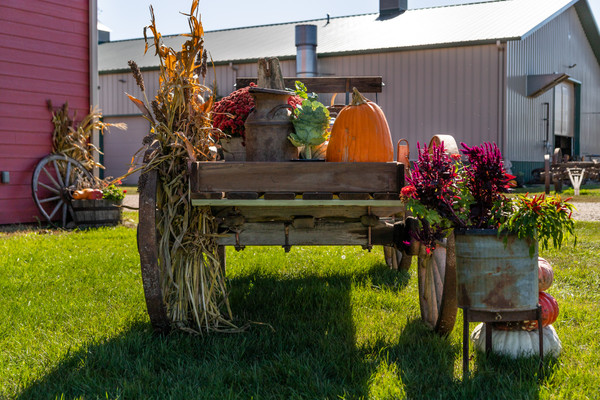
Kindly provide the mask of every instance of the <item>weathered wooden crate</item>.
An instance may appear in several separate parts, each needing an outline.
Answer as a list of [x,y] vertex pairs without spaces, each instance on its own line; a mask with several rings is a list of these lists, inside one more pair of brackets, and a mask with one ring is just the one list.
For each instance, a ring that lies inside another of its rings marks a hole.
[[73,218],[76,225],[80,227],[86,227],[109,226],[117,225],[121,220],[121,211],[120,204],[110,200],[103,199],[99,200],[72,200],[71,205],[73,212]]
[[214,215],[219,218],[221,231],[220,244],[237,246],[252,245],[280,245],[286,247],[293,245],[361,245],[368,247],[377,244],[394,245],[393,223],[404,217],[404,206],[398,195],[404,184],[404,165],[394,162],[353,163],[313,162],[197,162],[191,164],[190,173],[192,196],[192,204],[199,206],[211,206]]

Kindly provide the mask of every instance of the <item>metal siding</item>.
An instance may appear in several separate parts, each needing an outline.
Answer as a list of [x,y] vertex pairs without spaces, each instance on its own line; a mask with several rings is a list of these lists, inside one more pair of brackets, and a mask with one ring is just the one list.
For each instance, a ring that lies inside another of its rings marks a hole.
[[498,77],[498,51],[495,45],[427,50],[419,50],[389,53],[385,55],[362,55],[324,58],[320,60],[319,71],[325,74],[336,72],[335,75],[382,75],[385,85],[382,93],[378,95],[379,103],[386,114],[394,142],[405,136],[413,146],[418,142],[428,142],[434,134],[447,133],[452,134],[457,140],[473,144],[485,141],[495,141],[498,136],[497,123],[497,113],[499,95],[496,84]]
[[[546,150],[543,143],[545,135],[541,103],[548,102],[553,113],[553,90],[535,98],[526,98],[526,75],[533,74],[567,73],[575,80],[582,82],[581,111],[581,154],[600,154],[600,139],[598,129],[600,125],[600,68],[573,7],[562,14],[522,41],[508,41],[507,98],[507,110],[506,117],[508,144],[506,155],[511,161],[542,161]],[[577,64],[576,68],[567,68],[573,64]]]

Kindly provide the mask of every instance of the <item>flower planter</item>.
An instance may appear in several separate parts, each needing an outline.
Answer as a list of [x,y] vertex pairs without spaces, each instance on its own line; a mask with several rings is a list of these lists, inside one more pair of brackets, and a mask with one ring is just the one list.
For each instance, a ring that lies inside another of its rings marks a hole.
[[73,212],[74,221],[78,227],[86,227],[113,226],[119,224],[121,217],[121,202],[115,202],[111,200],[101,199],[103,200],[72,200],[71,204]]
[[530,240],[519,239],[514,235],[510,235],[505,246],[504,237],[498,237],[496,229],[475,229],[473,230],[456,230],[456,250],[457,296],[458,306],[463,308],[467,307],[471,310],[486,311],[515,311],[536,309],[538,301],[538,255],[537,242],[533,258],[529,254]]

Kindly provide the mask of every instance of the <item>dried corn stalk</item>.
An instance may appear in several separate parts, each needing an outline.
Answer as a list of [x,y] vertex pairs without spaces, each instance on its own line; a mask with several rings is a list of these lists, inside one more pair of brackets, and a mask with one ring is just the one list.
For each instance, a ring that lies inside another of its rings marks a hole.
[[95,130],[103,134],[111,127],[115,127],[119,129],[126,129],[126,124],[123,123],[115,124],[106,123],[102,121],[102,114],[99,108],[95,107],[90,107],[90,113],[77,123],[75,122],[76,114],[72,119],[69,115],[68,101],[55,110],[51,101],[47,99],[47,105],[49,110],[52,114],[52,121],[54,128],[52,139],[52,152],[64,154],[80,162],[88,171],[92,172],[94,167],[105,169],[104,166],[94,160],[94,152],[102,154],[98,148],[91,143],[92,134]]
[[191,202],[187,166],[189,161],[212,161],[216,158],[209,148],[214,145],[218,134],[211,125],[212,92],[203,83],[206,72],[206,54],[203,44],[203,29],[198,16],[198,0],[194,0],[188,18],[191,33],[184,35],[189,38],[178,52],[162,44],[161,35],[157,30],[153,10],[151,6],[151,25],[144,29],[147,52],[149,47],[149,40],[146,34],[148,28],[152,33],[152,42],[160,62],[160,86],[155,99],[150,103],[147,97],[141,72],[135,62],[129,61],[135,79],[143,94],[143,100],[127,95],[151,123],[151,134],[143,141],[153,150],[147,158],[144,170],[158,169],[157,205],[158,257],[161,280],[161,287],[167,311],[173,326],[183,330],[199,333],[211,331],[237,329],[231,322],[232,317],[228,302],[224,273],[217,254],[218,245],[216,240],[217,224],[208,207],[192,207]]

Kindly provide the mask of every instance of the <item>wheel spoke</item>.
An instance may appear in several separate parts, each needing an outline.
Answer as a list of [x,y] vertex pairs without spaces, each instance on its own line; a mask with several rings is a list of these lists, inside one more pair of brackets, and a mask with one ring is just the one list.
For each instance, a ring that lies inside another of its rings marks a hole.
[[57,189],[61,189],[61,185],[59,185],[57,181],[54,178],[48,171],[45,166],[42,169],[46,175],[54,184]]
[[68,212],[67,208],[67,204],[65,203],[63,204],[62,219],[62,227],[64,227],[66,226],[67,216],[67,212]]
[[71,163],[70,161],[69,161],[68,160],[67,165],[66,173],[64,181],[65,187],[68,187],[70,182]]
[[44,203],[57,200],[59,200],[62,198],[59,196],[55,196],[53,197],[42,199],[39,200],[40,203]]
[[61,189],[62,188],[66,186],[64,184],[62,178],[62,177],[60,173],[58,165],[56,160],[53,160],[53,164],[55,169],[57,178],[60,184]]
[[62,203],[62,200],[58,202],[58,203],[53,210],[51,214],[50,214],[48,219],[51,220],[54,216],[56,213],[60,208],[63,202]]
[[47,185],[41,182],[38,182],[38,186],[39,185],[43,187],[51,192],[55,194],[59,194],[60,193],[57,189]]

